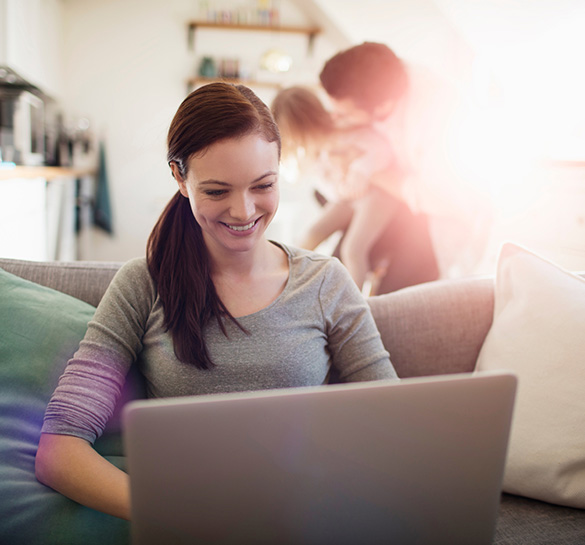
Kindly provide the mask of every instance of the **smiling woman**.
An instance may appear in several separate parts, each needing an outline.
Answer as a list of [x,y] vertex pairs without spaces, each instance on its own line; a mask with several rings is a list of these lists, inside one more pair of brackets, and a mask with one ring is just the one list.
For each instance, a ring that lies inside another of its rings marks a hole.
[[47,408],[35,466],[39,480],[84,505],[127,519],[131,514],[127,475],[98,455],[92,446],[110,418],[129,370],[134,365],[145,376],[149,398],[322,385],[334,378],[338,381],[362,381],[397,377],[366,303],[345,268],[335,259],[270,241],[264,235],[278,207],[279,132],[267,107],[247,87],[216,83],[197,89],[182,102],[169,128],[167,158],[179,187],[155,226],[148,242],[146,258],[134,259],[120,269],[101,302],[78,351],[68,365]]
[[[220,299],[232,315],[243,316],[258,310],[271,303],[281,292],[288,277],[288,265],[285,253],[265,239],[264,235],[278,208],[278,166],[279,156],[277,142],[268,142],[258,134],[251,134],[235,139],[229,138],[211,145],[204,155],[192,157],[189,161],[190,167],[186,178],[181,177],[175,164],[171,164],[181,195],[188,199],[195,219],[200,228],[211,263],[211,279]],[[232,284],[238,286],[238,290],[232,290]]]
[[[243,310],[250,293],[255,293],[263,301],[274,299],[278,294],[258,293],[266,279],[256,277],[253,270],[268,271],[284,259],[283,253],[262,236],[277,210],[279,192],[258,190],[268,175],[276,188],[281,147],[279,131],[268,109],[248,87],[219,84],[210,84],[190,94],[176,113],[169,130],[167,159],[180,190],[162,215],[149,240],[148,264],[150,273],[158,283],[158,289],[165,312],[165,324],[172,333],[175,353],[179,359],[206,368],[213,366],[201,333],[207,322],[215,318],[223,331],[222,316],[233,317],[217,289],[230,290],[230,280],[240,284],[251,277],[247,292],[241,289],[231,297],[234,301],[230,306]],[[172,274],[161,274],[161,270],[170,264],[174,270],[186,270],[183,289],[177,289],[177,280]],[[182,230],[191,228],[194,245],[191,253],[178,249],[184,242]],[[160,230],[171,221],[174,229],[161,236]],[[180,224],[176,223],[175,206],[183,210]],[[194,284],[200,286],[201,293],[193,289]],[[267,194],[272,199],[256,199]],[[253,227],[242,231],[251,222]]]
[[258,135],[252,134],[240,138],[221,141],[211,146],[203,156],[190,158],[190,167],[186,178],[182,178],[175,164],[171,163],[173,173],[179,184],[179,190],[184,197],[188,198],[196,221],[201,227],[206,245],[211,254],[215,254],[215,259],[221,259],[219,254],[225,246],[228,251],[235,248],[236,239],[240,249],[253,249],[253,243],[262,236],[275,215],[278,205],[278,168],[279,156],[276,142],[268,142]]

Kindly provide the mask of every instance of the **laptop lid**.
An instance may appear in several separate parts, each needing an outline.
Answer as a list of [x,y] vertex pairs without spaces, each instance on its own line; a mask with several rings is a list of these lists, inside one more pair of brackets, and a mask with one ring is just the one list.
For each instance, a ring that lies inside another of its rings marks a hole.
[[491,544],[497,515],[516,386],[514,375],[488,373],[336,385],[328,386],[130,402],[124,410],[124,438],[131,483],[132,513],[133,544],[365,544]]

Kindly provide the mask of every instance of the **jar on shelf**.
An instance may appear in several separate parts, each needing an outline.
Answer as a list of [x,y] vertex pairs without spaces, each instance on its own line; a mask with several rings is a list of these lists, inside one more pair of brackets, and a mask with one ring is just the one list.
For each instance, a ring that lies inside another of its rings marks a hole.
[[211,57],[205,56],[207,57],[203,57],[199,66],[199,70],[198,72],[200,76],[205,77],[212,78],[217,76],[217,71],[216,67],[215,62]]

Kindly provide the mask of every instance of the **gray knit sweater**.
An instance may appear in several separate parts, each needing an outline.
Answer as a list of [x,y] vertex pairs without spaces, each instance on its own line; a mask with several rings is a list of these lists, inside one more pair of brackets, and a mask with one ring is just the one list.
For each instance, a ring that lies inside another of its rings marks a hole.
[[144,258],[132,260],[123,266],[113,280],[97,310],[78,351],[68,365],[46,410],[43,432],[78,436],[91,442],[100,436],[113,411],[130,366],[135,362],[146,379],[148,396],[165,397],[318,385],[326,383],[332,370],[341,381],[363,381],[396,377],[366,302],[344,267],[336,259],[281,245],[289,257],[289,279],[282,293],[273,303],[258,312],[238,319],[246,333],[226,319],[227,338],[214,320],[205,328],[205,338],[214,367],[205,371],[179,361],[174,353],[171,335],[163,328],[163,310]]

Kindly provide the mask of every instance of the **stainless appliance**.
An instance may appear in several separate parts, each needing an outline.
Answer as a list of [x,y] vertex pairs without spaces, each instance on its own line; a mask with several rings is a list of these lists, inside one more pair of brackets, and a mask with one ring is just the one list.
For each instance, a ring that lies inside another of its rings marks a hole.
[[44,103],[42,99],[34,94],[24,89],[7,86],[0,86],[0,152],[3,161],[11,161],[19,164],[32,166],[43,165],[45,157],[45,134]]

